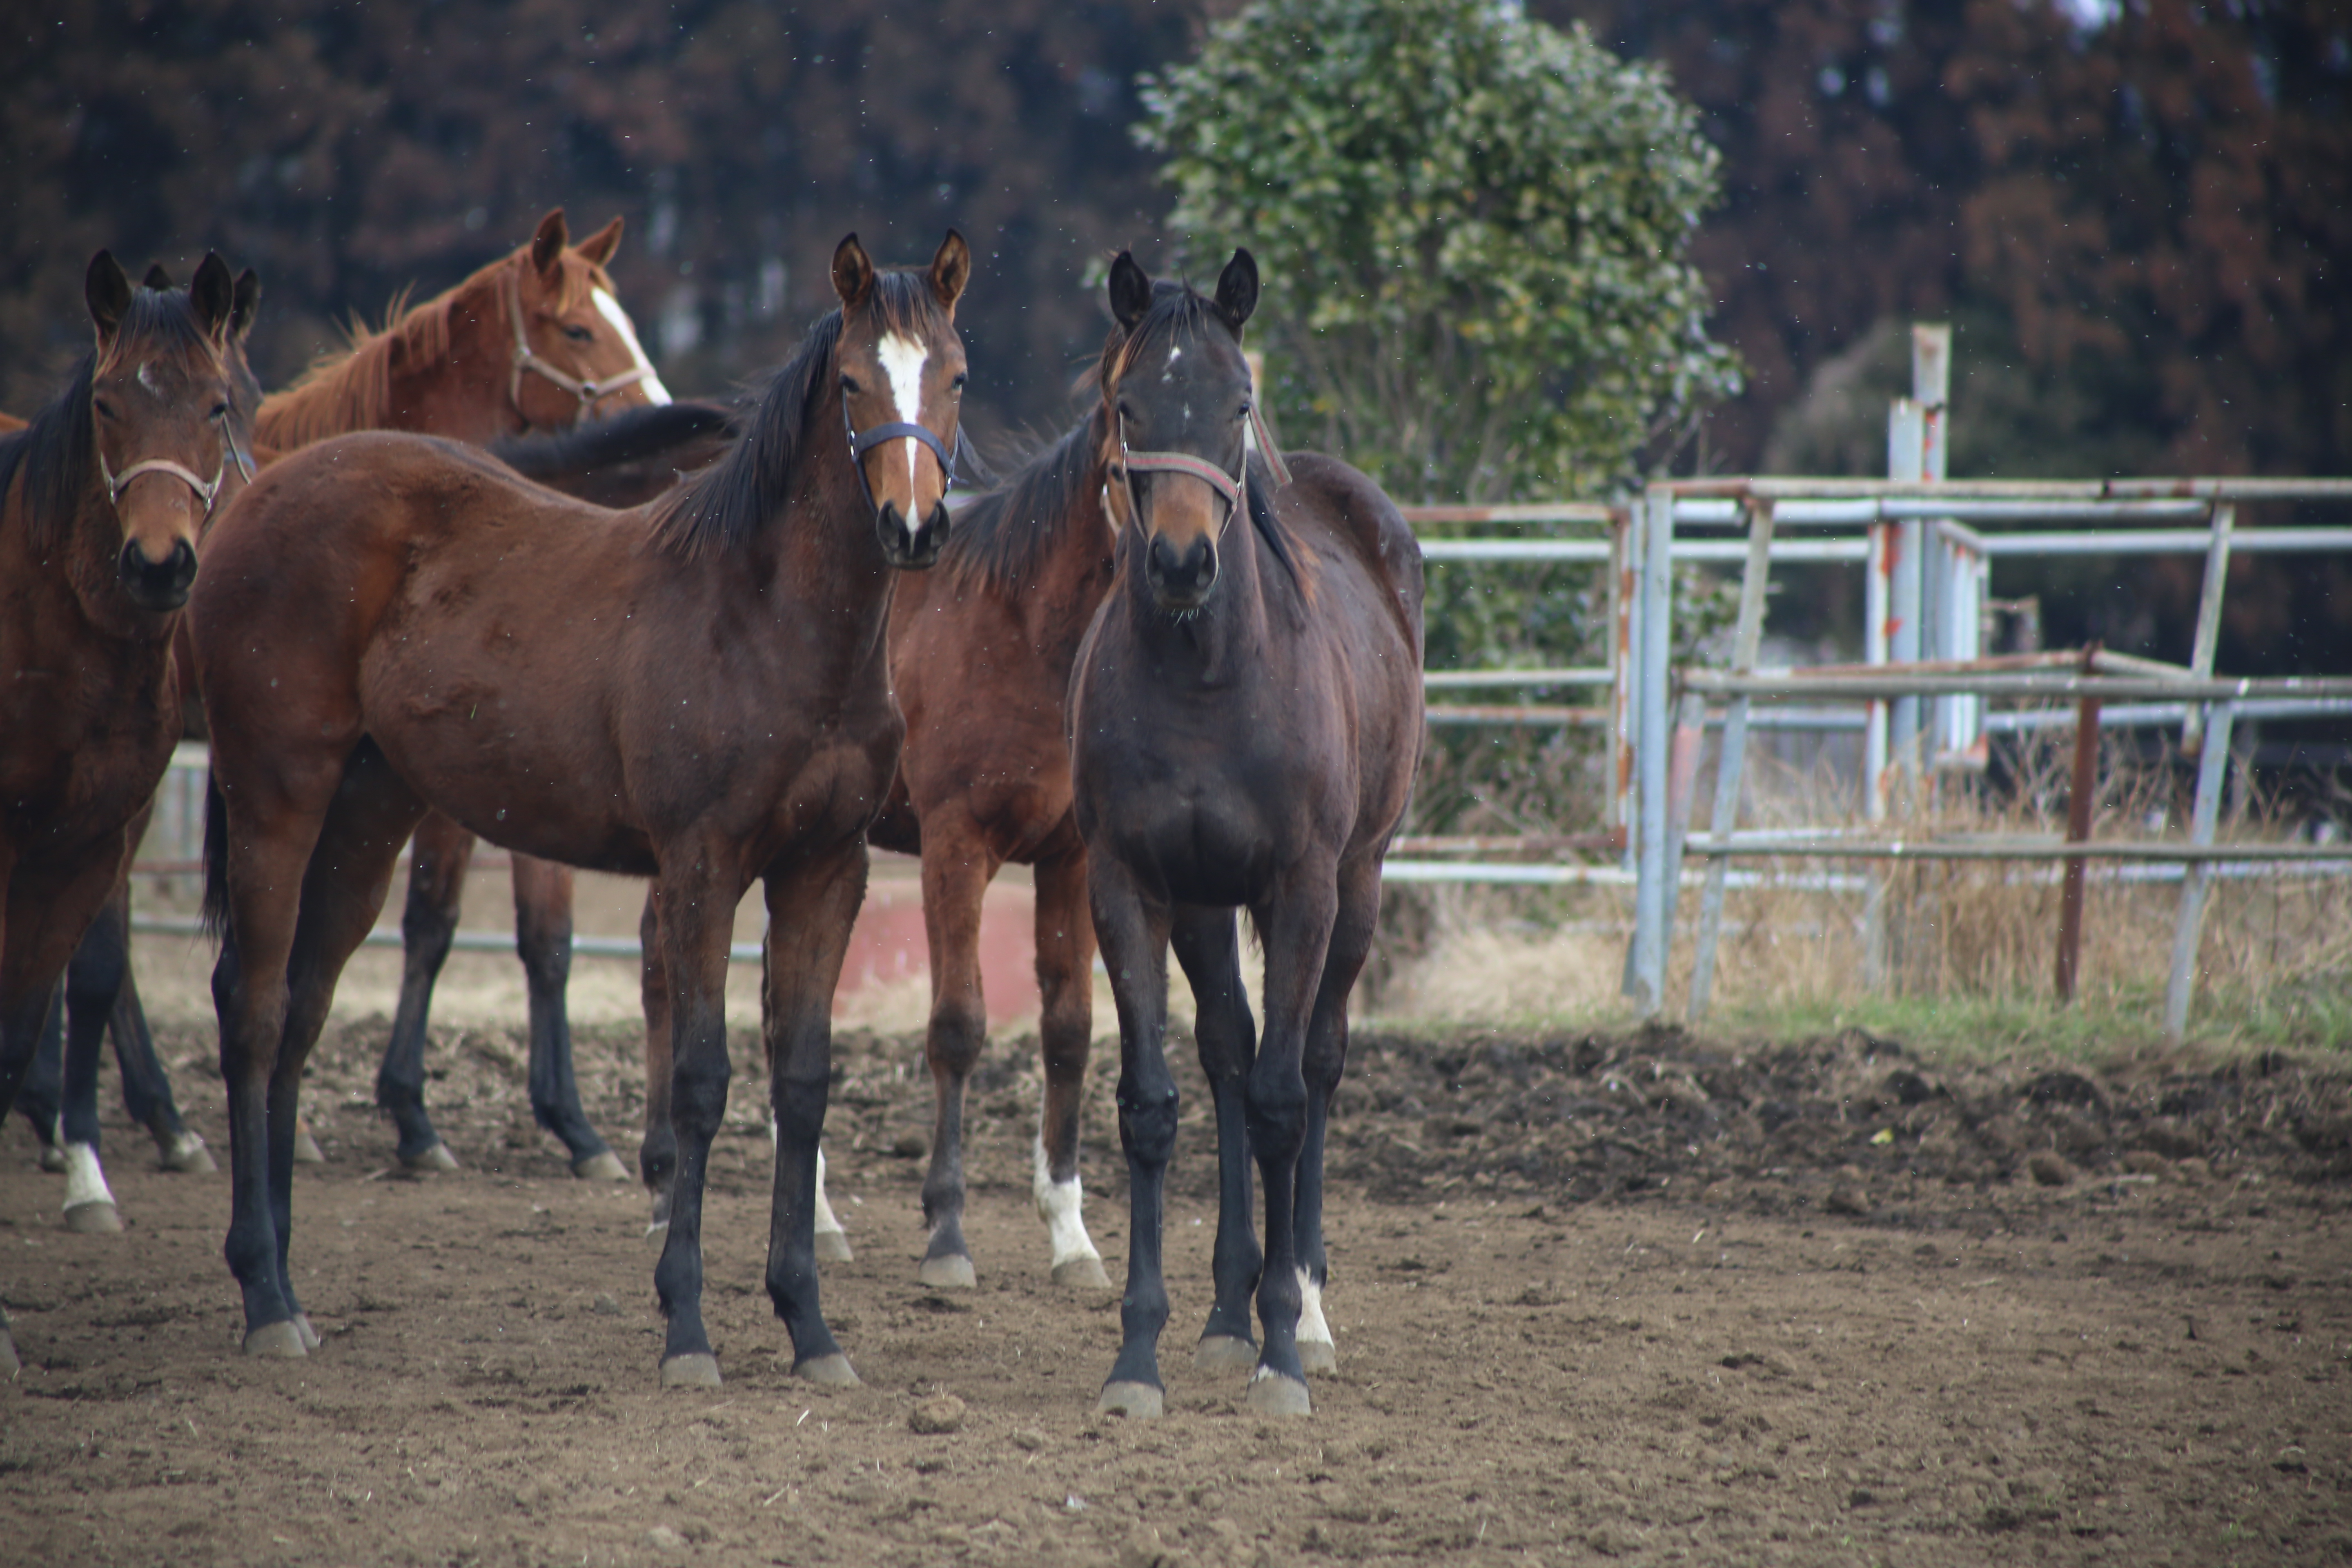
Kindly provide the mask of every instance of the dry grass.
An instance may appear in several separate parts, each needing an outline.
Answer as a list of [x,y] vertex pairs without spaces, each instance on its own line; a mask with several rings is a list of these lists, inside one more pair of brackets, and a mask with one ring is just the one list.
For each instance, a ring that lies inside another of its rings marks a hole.
[[[1963,861],[1906,865],[1756,859],[1738,865],[1763,879],[1729,891],[1714,995],[1716,1026],[1774,1033],[1853,1024],[1983,1047],[2053,1037],[2137,1047],[2158,1037],[2181,885],[2095,861],[2086,902],[2077,1005],[2061,1010],[2053,994],[2061,889],[2056,863]],[[1416,889],[1426,903],[1426,952],[1397,966],[1375,1004],[1391,1020],[1576,1026],[1622,1021],[1627,1009],[1618,989],[1632,917],[1629,892],[1531,893],[1473,888]],[[2211,881],[2191,1032],[2217,1045],[2352,1044],[2352,879],[2294,875]],[[1953,776],[1884,826],[1889,837],[2063,832],[2070,733],[2059,731],[2028,746],[2001,784]],[[2142,757],[2113,735],[2104,755],[2094,836],[2105,839],[2185,837],[2192,775],[2170,755]],[[1803,772],[1762,757],[1753,765],[1742,826],[1796,826],[1857,819],[1853,792],[1821,767]],[[2222,841],[2285,838],[2342,803],[2240,796],[2223,816]],[[1699,893],[1687,884],[1680,893],[1669,974],[1670,1014],[1680,1017],[1688,994]],[[1871,878],[1882,880],[1886,915],[1884,962],[1874,969],[1865,918]],[[1696,799],[1712,801],[1712,779],[1702,773]]]

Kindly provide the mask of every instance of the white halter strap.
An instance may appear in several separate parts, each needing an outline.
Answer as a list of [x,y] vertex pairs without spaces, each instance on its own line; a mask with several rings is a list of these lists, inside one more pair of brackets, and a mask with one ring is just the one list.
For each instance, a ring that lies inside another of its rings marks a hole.
[[[222,463],[208,483],[200,475],[175,460],[159,458],[140,460],[118,475],[112,471],[101,450],[97,456],[110,505],[118,504],[121,495],[131,482],[146,472],[166,473],[185,482],[204,503],[204,515],[209,518],[226,475],[228,451],[234,449],[234,444],[225,438]],[[240,468],[245,465],[240,452]]]
[[520,414],[522,379],[525,371],[536,374],[579,400],[574,420],[585,415],[594,404],[656,374],[649,365],[640,364],[603,381],[588,381],[574,377],[535,353],[529,342],[520,289],[520,263],[507,274],[506,304],[514,336],[509,399]]

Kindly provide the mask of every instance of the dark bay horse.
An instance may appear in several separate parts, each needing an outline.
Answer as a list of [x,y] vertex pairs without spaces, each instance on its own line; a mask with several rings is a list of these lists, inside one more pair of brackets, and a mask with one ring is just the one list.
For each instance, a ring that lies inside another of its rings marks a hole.
[[1107,1289],[1110,1283],[1083,1222],[1078,1172],[1079,1112],[1092,1027],[1094,931],[1087,903],[1086,854],[1074,820],[1063,709],[1080,640],[1111,580],[1111,536],[1103,498],[1108,466],[1108,426],[1098,411],[1015,471],[1003,486],[962,507],[939,570],[901,585],[891,612],[891,661],[895,689],[908,728],[891,801],[869,836],[877,846],[919,854],[933,1000],[925,1047],[938,1097],[936,1131],[921,1201],[930,1237],[919,1278],[935,1288],[971,1288],[976,1277],[961,1226],[965,1195],[961,1136],[966,1083],[986,1038],[978,949],[982,900],[990,881],[1007,862],[1034,867],[1036,971],[1043,1002],[1040,1044],[1045,1083],[1033,1163],[1032,1198],[1048,1230],[1052,1278],[1062,1285]]
[[[240,481],[247,407],[239,407],[232,358],[258,292],[250,274],[240,283],[216,255],[206,255],[187,291],[137,287],[103,250],[87,269],[85,293],[97,341],[66,391],[25,429],[0,439],[0,1115],[6,1114],[37,1046],[55,991],[83,934],[118,885],[133,846],[129,836],[166,769],[183,721],[172,637],[197,574],[196,538],[205,520]],[[77,1026],[92,1057],[114,999],[103,973],[82,971]],[[68,1205],[95,1173],[68,1166]],[[13,1372],[16,1359],[0,1318],[0,1359]]]
[[247,1352],[298,1356],[314,1344],[289,1282],[290,1174],[295,1096],[340,971],[376,918],[401,843],[430,807],[516,852],[655,879],[672,1020],[672,1121],[678,1155],[656,1287],[667,1321],[662,1382],[709,1385],[719,1380],[700,1310],[702,1193],[728,1085],[723,991],[734,910],[753,879],[763,881],[769,915],[764,1019],[772,1110],[780,1132],[766,1282],[804,1376],[834,1384],[856,1379],[820,1312],[813,1236],[816,1155],[829,1089],[830,1004],[866,877],[866,829],[888,788],[904,728],[889,692],[886,642],[893,569],[929,564],[949,531],[944,495],[965,365],[951,314],[970,271],[967,246],[951,232],[925,273],[877,273],[852,236],[832,261],[840,310],[820,322],[771,385],[735,450],[692,482],[635,511],[605,512],[530,485],[481,453],[392,434],[347,437],[283,461],[217,524],[194,611],[197,666],[214,735],[214,805],[207,821],[208,904],[226,930],[215,985],[231,1118],[234,1201],[226,1254],[244,1293]]
[[[259,402],[260,463],[323,437],[380,426],[482,442],[565,431],[583,415],[650,413],[669,404],[604,270],[623,235],[619,218],[573,247],[560,207],[542,217],[530,241],[440,295],[394,311],[396,320],[319,362],[291,387]],[[535,1117],[562,1140],[581,1174],[625,1180],[626,1173],[579,1107],[563,998],[570,955],[572,878],[569,869],[527,859],[515,867],[519,945],[529,984],[530,1037],[529,1084]],[[423,1110],[423,1057],[431,990],[454,933],[471,837],[437,816],[421,828],[407,921],[412,934],[399,1010],[378,1082],[378,1102],[394,1118],[404,1160],[431,1169],[455,1166]],[[123,972],[112,1027],[131,1114],[154,1135],[165,1164],[176,1169],[212,1169],[201,1140],[181,1123],[127,965],[129,903],[123,889],[92,925],[77,965]],[[53,1030],[18,1100],[44,1143],[44,1164],[65,1168],[74,1127],[96,1134],[96,1055],[65,1060]],[[706,407],[658,430],[663,439],[636,453],[523,447],[557,487],[610,490],[629,468],[710,428],[724,415]],[[299,1158],[320,1158],[307,1133],[299,1134]],[[80,1211],[100,1225],[112,1212],[89,1204]],[[686,448],[685,463],[697,467],[712,450]],[[252,388],[240,353],[235,369]]]
[[[1101,1395],[1102,1408],[1157,1415],[1163,1405],[1155,1347],[1170,1310],[1161,1273],[1162,1184],[1176,1134],[1178,1089],[1165,1062],[1166,956],[1171,942],[1200,1004],[1195,1035],[1216,1108],[1221,1181],[1214,1300],[1199,1355],[1213,1367],[1254,1359],[1248,1403],[1263,1415],[1307,1415],[1304,1350],[1330,1354],[1318,1300],[1327,1274],[1319,1218],[1325,1121],[1346,1058],[1348,998],[1373,939],[1384,851],[1403,814],[1422,746],[1422,562],[1417,543],[1393,504],[1367,477],[1336,459],[1302,453],[1282,484],[1281,464],[1256,423],[1239,337],[1259,293],[1255,262],[1240,250],[1220,275],[1213,299],[1152,281],[1122,252],[1108,280],[1120,334],[1107,355],[1100,384],[1116,459],[1109,494],[1119,525],[1115,583],[1081,649],[1069,702],[1076,808],[1087,847],[1095,925],[1118,1004],[1123,1057],[1117,1104],[1131,1181],[1131,1226],[1121,1348]],[[1236,910],[1248,909],[1265,952],[1263,1037],[1256,1034],[1239,973]],[[1250,1233],[1250,1156],[1265,1190],[1264,1266]],[[1255,1283],[1264,1342],[1249,1357],[1249,1291]]]

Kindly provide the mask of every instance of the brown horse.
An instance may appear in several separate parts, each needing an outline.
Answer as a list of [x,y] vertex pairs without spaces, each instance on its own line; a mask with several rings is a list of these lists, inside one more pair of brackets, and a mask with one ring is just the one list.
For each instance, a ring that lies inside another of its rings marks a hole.
[[656,1287],[668,1321],[663,1382],[713,1384],[719,1375],[700,1314],[702,1192],[728,1085],[723,991],[734,909],[753,879],[764,881],[769,917],[765,1019],[772,1103],[780,1131],[767,1282],[803,1376],[842,1384],[856,1378],[820,1313],[813,1235],[815,1160],[829,1087],[829,1006],[866,879],[865,831],[887,790],[904,728],[889,694],[886,638],[893,568],[928,564],[950,527],[943,498],[965,368],[951,314],[970,270],[968,247],[951,232],[925,273],[877,274],[852,236],[836,250],[831,273],[840,300],[776,377],[733,453],[691,483],[634,512],[605,512],[534,487],[485,457],[445,443],[389,435],[350,437],[280,462],[216,528],[194,612],[198,669],[214,734],[215,805],[207,823],[208,905],[226,929],[215,984],[231,1116],[234,1212],[226,1253],[244,1291],[248,1352],[295,1355],[312,1343],[289,1282],[290,1163],[296,1093],[341,968],[374,921],[402,842],[429,807],[520,853],[655,879],[673,1018],[672,1117],[679,1155]]
[[1063,708],[1079,642],[1111,579],[1111,534],[1104,508],[1108,430],[1099,411],[1018,469],[1003,486],[963,506],[940,570],[902,584],[891,611],[891,672],[908,728],[891,803],[868,837],[880,847],[919,854],[933,997],[925,1048],[938,1099],[936,1133],[921,1200],[930,1237],[919,1278],[935,1288],[971,1288],[976,1278],[963,1234],[962,1121],[966,1083],[986,1038],[978,951],[982,895],[1006,862],[1034,866],[1036,972],[1043,1001],[1040,1046],[1045,1081],[1033,1168],[1033,1201],[1048,1228],[1052,1278],[1065,1286],[1107,1288],[1110,1284],[1083,1222],[1077,1166],[1079,1110],[1091,1034],[1094,931],[1086,901],[1086,856],[1073,816]]
[[[1155,1349],[1170,1309],[1161,1274],[1162,1185],[1177,1128],[1177,1088],[1165,1061],[1166,959],[1171,942],[1200,1003],[1195,1034],[1216,1108],[1221,1173],[1214,1303],[1198,1356],[1213,1368],[1255,1360],[1248,1403],[1264,1415],[1307,1414],[1303,1349],[1321,1362],[1332,1353],[1317,1300],[1327,1277],[1319,1209],[1326,1118],[1346,1057],[1348,999],[1374,934],[1384,850],[1402,816],[1422,746],[1422,563],[1417,544],[1395,507],[1367,477],[1334,458],[1301,454],[1289,479],[1256,421],[1239,337],[1258,297],[1255,264],[1241,250],[1221,273],[1213,300],[1152,281],[1122,252],[1108,281],[1119,333],[1107,352],[1100,382],[1117,460],[1109,492],[1119,526],[1115,584],[1082,647],[1069,706],[1076,810],[1087,849],[1092,908],[1119,1016],[1123,1063],[1117,1100],[1130,1176],[1131,1229],[1121,1349],[1101,1395],[1102,1408],[1154,1415],[1163,1407]],[[1239,973],[1235,909],[1248,908],[1265,951],[1265,1029],[1257,1038]],[[1264,1183],[1267,1230],[1262,1264],[1250,1231],[1248,1156]],[[1250,1355],[1247,1294],[1255,1281],[1264,1343]]]
[[[291,387],[260,402],[258,460],[327,436],[382,426],[480,441],[569,427],[579,416],[667,405],[669,399],[645,357],[604,268],[623,236],[618,217],[574,247],[560,207],[542,217],[530,242],[317,364]],[[526,859],[515,868],[519,946],[530,984],[530,1091],[535,1116],[564,1141],[580,1173],[625,1180],[626,1173],[579,1107],[563,1003],[570,955],[572,880],[569,870]],[[423,1050],[431,988],[453,934],[471,837],[437,816],[421,828],[407,924],[416,932],[378,1089],[379,1102],[394,1117],[404,1156],[435,1169],[453,1165],[422,1110]],[[98,975],[121,970],[112,1028],[131,1113],[152,1131],[167,1166],[211,1170],[201,1139],[182,1125],[128,967],[128,889],[119,890],[91,928],[74,966]],[[44,1165],[88,1164],[91,1179],[68,1192],[86,1223],[104,1227],[114,1214],[95,1152],[97,1058],[60,1050],[53,1030],[18,1100],[44,1143]],[[602,481],[576,454],[547,477]],[[320,1158],[306,1132],[297,1140],[303,1159]],[[240,353],[234,367],[246,388],[253,385]],[[149,286],[170,287],[160,268],[150,270]]]
[[[128,829],[153,795],[180,732],[181,709],[172,637],[197,572],[195,541],[205,521],[241,479],[243,424],[231,361],[258,291],[250,276],[236,281],[217,256],[206,255],[188,291],[137,288],[104,250],[91,260],[84,288],[97,342],[67,390],[26,428],[0,441],[0,1115],[6,1114],[38,1042],[53,994],[80,938],[119,882],[131,849]],[[114,1000],[91,985],[81,1021],[92,1050]],[[0,1356],[13,1372],[16,1357],[0,1320]]]

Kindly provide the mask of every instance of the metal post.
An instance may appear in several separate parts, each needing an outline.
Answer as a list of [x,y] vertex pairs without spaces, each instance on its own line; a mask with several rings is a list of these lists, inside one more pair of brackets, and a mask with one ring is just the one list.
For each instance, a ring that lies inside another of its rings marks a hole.
[[[2195,984],[2196,964],[2210,868],[2209,862],[2194,861],[2185,867],[2166,1003],[2165,1037],[2168,1045],[2179,1045],[2183,1039]],[[2200,759],[2199,779],[2192,814],[2190,843],[2200,847],[2212,844],[2224,784],[2236,705],[2232,702],[2200,706],[2206,708],[2205,745]]]
[[[1897,546],[1896,524],[1877,522],[1869,525],[1864,588],[1864,664],[1874,668],[1886,664],[1888,658],[1889,577]],[[1885,778],[1887,760],[1888,705],[1884,700],[1872,699],[1867,706],[1863,763],[1863,801],[1865,821],[1881,821],[1885,814]]]
[[[1889,643],[1891,658],[1897,663],[1916,662],[1925,657],[1921,641],[1924,522],[1913,519],[1896,524],[1897,546],[1889,559]],[[1920,481],[1925,443],[1925,411],[1917,400],[1895,399],[1889,409],[1888,478],[1899,481]],[[1895,701],[1891,717],[1890,750],[1901,778],[1916,785],[1920,763],[1920,699],[1905,697]]]
[[1671,588],[1674,495],[1664,485],[1652,485],[1644,499],[1640,587],[1640,661],[1635,690],[1637,737],[1635,762],[1639,842],[1634,929],[1626,988],[1642,1016],[1654,1016],[1664,1005],[1665,885],[1670,742],[1667,689],[1670,679]]
[[1669,772],[1668,834],[1661,945],[1670,961],[1685,847],[1695,800],[1696,777],[1705,739],[1706,704],[1704,697],[1686,693],[1681,700],[1673,736]]
[[[1748,509],[1749,535],[1734,646],[1733,667],[1735,673],[1752,673],[1758,660],[1769,590],[1769,555],[1775,516],[1772,502],[1751,503]],[[1693,1026],[1703,1021],[1709,1005],[1720,932],[1728,857],[1719,853],[1710,858],[1702,903],[1692,979],[1689,1016]],[[1750,699],[1744,693],[1731,700],[1722,734],[1711,832],[1720,840],[1735,830],[1741,786]]]
[[[2210,676],[2218,641],[2234,522],[2235,506],[2220,502],[2211,510],[2210,537],[2189,668],[2193,679],[2204,679]],[[2191,705],[2184,721],[2180,743],[2184,756],[2196,757],[2201,754],[2203,705]]]
[[[2101,700],[2087,697],[2078,702],[2074,752],[2070,790],[2067,843],[2077,844],[2089,841],[2097,779]],[[2061,1005],[2072,1003],[2078,979],[2086,862],[2078,856],[2064,861],[2061,919],[2055,972],[2055,992]]]
[[[1947,479],[1948,448],[1948,396],[1951,331],[1948,324],[1915,323],[1912,329],[1913,399],[1919,405],[1919,479],[1937,483]],[[1949,548],[1932,521],[1918,524],[1917,562],[1920,576],[1918,645],[1922,658],[1953,658],[1960,656],[1948,643],[1945,601],[1954,563]],[[1912,764],[1914,777],[1934,763],[1941,736],[1948,730],[1953,699],[1942,698],[1926,704],[1920,716],[1919,751]]]
[[1608,828],[1622,836],[1622,864],[1630,870],[1634,866],[1633,810],[1634,705],[1632,696],[1637,686],[1636,626],[1638,531],[1633,525],[1636,513],[1632,507],[1612,508],[1610,524],[1609,599],[1612,742]]

